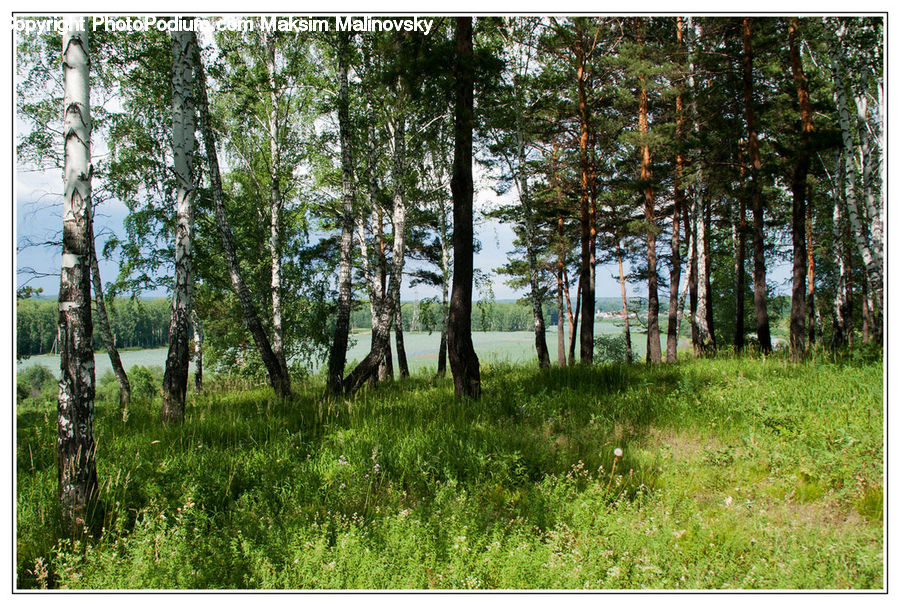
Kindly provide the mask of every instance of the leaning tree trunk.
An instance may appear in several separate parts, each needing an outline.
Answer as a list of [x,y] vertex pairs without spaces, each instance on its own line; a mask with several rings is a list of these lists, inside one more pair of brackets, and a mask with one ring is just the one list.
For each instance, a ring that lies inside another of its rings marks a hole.
[[454,269],[448,326],[448,350],[456,397],[466,396],[477,399],[481,394],[481,386],[479,362],[472,342],[471,331],[471,318],[474,260],[473,197],[472,153],[474,118],[474,78],[472,24],[472,17],[456,17],[456,63],[455,138],[453,172],[451,183],[454,223],[453,241],[454,245]]
[[81,29],[65,29],[62,35],[64,90],[64,168],[63,241],[60,287],[58,298],[58,344],[60,359],[60,374],[57,415],[57,454],[58,488],[63,525],[71,536],[79,535],[85,528],[88,506],[98,496],[93,428],[95,379],[92,339],[93,330],[90,305],[91,179],[92,173],[90,144],[92,127],[90,111],[88,37],[85,19],[80,19]]
[[96,253],[96,247],[93,234],[93,217],[91,217],[90,259],[91,267],[91,276],[94,292],[94,299],[96,307],[96,315],[100,328],[101,335],[114,373],[119,386],[120,408],[124,411],[130,402],[131,392],[130,383],[120,357],[111,328],[99,271],[99,265]]
[[196,74],[199,116],[205,150],[212,197],[216,221],[222,242],[223,251],[233,289],[240,304],[245,324],[252,336],[268,375],[269,382],[278,397],[283,398],[290,396],[290,376],[282,371],[282,367],[274,353],[267,335],[259,319],[258,313],[251,294],[244,280],[237,256],[233,233],[226,212],[220,172],[215,144],[215,137],[211,123],[204,71],[199,52],[195,43],[194,64]]
[[790,344],[792,359],[796,362],[801,361],[805,355],[806,347],[806,313],[808,290],[806,283],[808,276],[806,208],[807,178],[810,166],[810,144],[812,129],[812,113],[806,77],[803,71],[800,49],[797,39],[798,18],[794,17],[789,20],[789,50],[792,73],[796,88],[801,119],[800,137],[791,184],[793,201],[792,208],[792,233],[793,255],[792,291],[790,318]]
[[176,182],[176,202],[175,263],[172,310],[172,315],[169,330],[169,345],[163,380],[163,397],[162,416],[163,422],[181,422],[184,418],[189,362],[188,342],[193,284],[192,266],[193,252],[193,203],[197,193],[193,157],[196,151],[195,128],[195,89],[192,55],[198,52],[195,32],[171,32],[173,62],[172,81],[173,88],[172,107],[174,171]]
[[349,113],[349,90],[348,75],[349,33],[341,33],[340,38],[340,47],[338,53],[340,83],[338,105],[338,118],[340,135],[342,180],[341,237],[339,265],[337,315],[334,337],[329,359],[327,385],[329,393],[340,394],[343,389],[343,379],[349,335],[352,288],[351,255],[352,249],[353,227],[352,159],[351,148],[351,129]]
[[764,250],[764,207],[761,189],[760,177],[761,161],[754,105],[753,92],[752,17],[745,17],[743,21],[743,89],[750,161],[751,196],[753,213],[753,268],[754,302],[758,344],[763,353],[771,352],[772,348],[767,308],[766,277]]

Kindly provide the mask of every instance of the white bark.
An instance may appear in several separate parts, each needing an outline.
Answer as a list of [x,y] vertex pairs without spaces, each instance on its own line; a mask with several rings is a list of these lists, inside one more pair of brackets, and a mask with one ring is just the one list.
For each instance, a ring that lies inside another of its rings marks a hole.
[[195,97],[193,55],[197,51],[196,35],[192,32],[171,32],[173,60],[172,84],[173,88],[172,109],[174,171],[176,179],[176,209],[175,262],[172,316],[169,332],[169,346],[163,382],[163,421],[178,421],[183,420],[188,372],[188,332],[193,286],[192,264],[193,250],[193,203],[197,193],[193,158],[196,150],[195,127]]
[[85,522],[85,509],[96,493],[97,485],[94,452],[93,422],[95,379],[90,301],[91,215],[91,140],[92,122],[90,113],[88,36],[85,19],[79,18],[69,23],[79,23],[80,29],[65,29],[62,37],[64,88],[64,170],[63,239],[60,286],[58,301],[58,340],[61,376],[59,383],[57,415],[57,455],[58,487],[64,525],[71,534],[82,532]]

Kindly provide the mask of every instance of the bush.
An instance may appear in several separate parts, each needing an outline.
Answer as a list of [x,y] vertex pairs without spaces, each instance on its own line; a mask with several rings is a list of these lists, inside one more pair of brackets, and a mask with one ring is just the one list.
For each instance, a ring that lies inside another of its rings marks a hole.
[[622,362],[626,360],[626,344],[624,335],[600,335],[595,337],[594,341],[595,357],[595,362],[599,363],[614,362]]
[[57,388],[58,382],[55,376],[49,369],[42,365],[34,365],[17,374],[17,404],[28,398],[35,400],[46,398],[52,399]]
[[129,380],[131,387],[131,393],[132,401],[148,403],[160,394],[162,382],[162,369],[155,367],[133,366],[128,373]]

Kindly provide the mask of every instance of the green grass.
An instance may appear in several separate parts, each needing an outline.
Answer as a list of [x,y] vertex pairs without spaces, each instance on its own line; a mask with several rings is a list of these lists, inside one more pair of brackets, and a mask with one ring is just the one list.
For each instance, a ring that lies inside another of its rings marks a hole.
[[160,425],[158,400],[133,405],[125,422],[112,397],[98,403],[96,418],[100,496],[91,537],[74,542],[59,539],[55,493],[55,410],[51,401],[26,399],[17,410],[17,583],[20,588],[660,588],[883,588],[883,537],[882,362],[865,359],[834,363],[822,358],[798,367],[776,357],[684,360],[672,366],[604,365],[540,371],[532,366],[483,366],[484,397],[478,402],[455,400],[450,379],[439,381],[421,375],[340,401],[322,401],[320,383],[297,384],[292,401],[278,401],[269,390],[215,391],[191,399],[185,424],[173,428]]

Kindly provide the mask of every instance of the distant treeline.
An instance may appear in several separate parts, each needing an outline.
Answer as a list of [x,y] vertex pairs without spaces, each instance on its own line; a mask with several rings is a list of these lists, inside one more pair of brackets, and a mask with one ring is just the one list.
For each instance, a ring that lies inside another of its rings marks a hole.
[[[171,303],[166,299],[136,300],[125,298],[115,300],[112,305],[108,304],[113,333],[118,348],[155,348],[167,346],[168,341],[168,329],[171,312]],[[45,354],[53,352],[57,333],[57,301],[53,299],[24,299],[17,301],[17,357]],[[94,335],[94,348],[98,349],[102,347],[99,331],[95,326]]]
[[[167,346],[171,304],[169,300],[164,298],[141,300],[122,298],[110,305],[112,329],[118,348],[157,348]],[[57,303],[55,299],[38,298],[17,300],[17,357],[45,354],[53,352],[57,331]],[[497,331],[504,332],[533,330],[533,316],[530,306],[525,301],[477,301],[473,306],[472,327],[473,331]],[[403,329],[412,332],[440,332],[442,320],[440,303],[432,299],[402,303]],[[351,328],[359,330],[371,330],[371,319],[368,302],[364,300],[358,303],[351,315]],[[597,312],[617,311],[621,309],[621,300],[616,298],[598,298]],[[544,303],[544,316],[549,327],[557,324],[557,310],[555,304]],[[99,350],[102,346],[99,332],[95,326],[94,335],[94,347]]]

